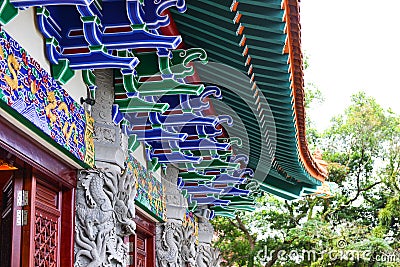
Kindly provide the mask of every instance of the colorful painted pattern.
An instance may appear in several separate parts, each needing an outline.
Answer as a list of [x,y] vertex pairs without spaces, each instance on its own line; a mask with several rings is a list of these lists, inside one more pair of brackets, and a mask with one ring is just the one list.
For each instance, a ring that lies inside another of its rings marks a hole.
[[187,210],[184,216],[183,221],[183,226],[189,226],[193,228],[194,230],[194,234],[196,238],[196,242],[198,242],[199,230],[198,219],[193,213],[193,212]]
[[161,220],[166,220],[166,205],[165,194],[163,186],[161,182],[157,180],[155,176],[150,172],[147,171],[145,167],[136,160],[133,156],[129,155],[126,162],[127,166],[129,172],[134,174],[137,178],[136,189],[137,187],[137,194],[135,200],[135,202],[140,204],[146,208],[156,217]]
[[58,144],[64,148],[80,161],[92,166],[94,163],[94,151],[92,135],[87,132],[92,130],[87,125],[87,120],[90,119],[83,107],[78,104],[39,64],[36,60],[31,57],[20,45],[3,30],[0,30],[0,99],[15,111],[23,116],[46,135],[50,137]]

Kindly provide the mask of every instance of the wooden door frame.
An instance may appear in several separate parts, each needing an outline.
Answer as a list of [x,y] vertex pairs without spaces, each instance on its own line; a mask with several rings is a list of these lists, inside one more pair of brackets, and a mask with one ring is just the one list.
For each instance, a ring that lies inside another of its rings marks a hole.
[[[16,225],[17,209],[17,198],[13,197],[12,210],[12,217],[11,236],[16,237],[14,242],[12,242],[11,250],[10,259],[12,266],[20,266],[21,252],[21,242],[22,244],[21,237],[22,231],[21,227]],[[23,184],[23,170],[17,170],[15,171],[8,171],[7,170],[8,174],[4,176],[9,176],[9,179],[3,184],[5,185],[0,187],[0,196],[2,199],[3,188],[9,187],[13,187],[13,195],[15,196],[15,191],[22,190]],[[0,211],[1,212],[1,207]]]
[[44,147],[31,137],[24,133],[19,129],[0,116],[0,146],[20,159],[50,177],[55,177],[67,187],[70,188],[76,188],[77,176],[75,168],[64,162]]
[[63,241],[59,243],[61,253],[59,253],[59,266],[72,267],[74,263],[74,244],[75,206],[75,197],[77,178],[77,170],[72,166],[62,160],[29,136],[0,116],[0,149],[2,148],[15,156],[18,162],[24,170],[24,176],[23,189],[29,191],[29,204],[23,208],[28,210],[28,225],[22,227],[12,226],[19,228],[21,232],[22,241],[21,254],[16,256],[22,255],[21,260],[22,267],[29,267],[34,266],[33,258],[34,254],[34,235],[35,225],[34,221],[35,211],[35,195],[31,192],[36,192],[36,186],[35,175],[39,175],[48,179],[49,183],[55,183],[58,187],[60,191],[60,199],[62,199],[61,211],[60,232]]
[[[156,223],[143,213],[136,209],[136,215],[134,220],[136,224],[136,233],[140,232],[146,236],[152,242],[146,242],[146,266],[156,266],[156,245],[155,247],[156,239]],[[137,263],[137,249],[135,246],[134,250],[134,267]],[[135,245],[136,247],[137,243],[137,235],[133,235]]]

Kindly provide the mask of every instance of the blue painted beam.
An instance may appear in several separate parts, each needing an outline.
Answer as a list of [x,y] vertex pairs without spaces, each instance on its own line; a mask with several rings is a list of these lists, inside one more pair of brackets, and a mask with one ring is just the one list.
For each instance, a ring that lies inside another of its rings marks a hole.
[[184,185],[183,188],[183,189],[187,190],[188,193],[193,195],[194,194],[213,194],[217,195],[221,194],[224,190],[225,189],[221,189],[209,187],[205,185],[191,186]]
[[10,0],[10,4],[11,2],[15,7],[19,8],[23,8],[37,6],[59,5],[83,5],[87,6],[91,4],[94,0]]
[[191,200],[191,202],[195,201],[197,204],[198,205],[207,205],[220,206],[224,206],[229,205],[231,201],[229,200],[223,200],[213,197],[193,197],[192,195]]
[[218,176],[212,181],[212,185],[215,186],[219,184],[242,184],[246,182],[247,180],[247,178],[236,177],[228,174],[227,173],[223,173]]
[[201,162],[203,158],[193,156],[185,155],[180,152],[176,152],[166,153],[155,154],[150,152],[151,159],[152,158],[157,158],[159,163],[161,164],[178,163],[193,163],[197,164]]
[[158,1],[150,0],[144,0],[144,4],[141,7],[141,15],[149,29],[158,29],[159,27],[163,27],[169,25],[170,21],[168,15],[161,15],[164,11],[172,7],[176,7],[178,11],[182,13],[186,11],[186,7],[185,0],[162,0]]

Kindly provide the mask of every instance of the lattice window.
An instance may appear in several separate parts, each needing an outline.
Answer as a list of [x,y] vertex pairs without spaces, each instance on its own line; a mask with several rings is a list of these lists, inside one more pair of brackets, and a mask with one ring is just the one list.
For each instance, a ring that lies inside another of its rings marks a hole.
[[35,224],[36,226],[34,243],[35,241],[35,253],[34,255],[35,267],[56,267],[58,258],[57,254],[58,246],[58,223],[59,217],[57,216],[44,215],[40,213],[36,213]]
[[49,185],[44,183],[44,181],[38,180],[36,186],[35,220],[35,237],[34,235],[35,250],[34,257],[35,267],[57,267],[59,258],[58,251],[60,244],[59,231],[59,226],[61,214],[59,207],[59,193],[57,188],[53,188]]
[[138,259],[137,267],[145,267],[145,259],[139,258]]

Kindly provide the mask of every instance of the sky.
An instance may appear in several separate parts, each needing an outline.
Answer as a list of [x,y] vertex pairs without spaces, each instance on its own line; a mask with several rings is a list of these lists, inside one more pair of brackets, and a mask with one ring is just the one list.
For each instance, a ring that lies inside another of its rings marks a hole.
[[309,57],[309,67],[305,73],[305,83],[312,82],[321,90],[325,99],[324,103],[312,107],[307,113],[315,123],[319,130],[326,129],[330,124],[330,119],[335,115],[343,112],[350,103],[351,95],[362,90],[374,98],[385,108],[391,108],[400,115],[400,0],[301,0],[300,6],[302,41],[303,52]]

